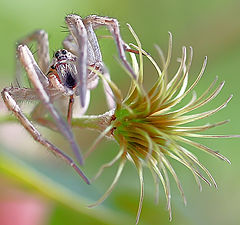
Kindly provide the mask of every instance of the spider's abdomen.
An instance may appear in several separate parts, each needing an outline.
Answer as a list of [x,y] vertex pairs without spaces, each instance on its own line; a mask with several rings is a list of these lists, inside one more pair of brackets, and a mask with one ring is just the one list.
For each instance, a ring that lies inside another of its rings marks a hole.
[[71,73],[71,72],[68,71],[66,74],[66,77],[65,84],[68,88],[73,89],[75,87],[77,82],[76,81],[76,80]]
[[74,64],[70,63],[59,63],[56,69],[61,81],[62,85],[70,89],[72,89],[77,85],[76,76],[76,68]]

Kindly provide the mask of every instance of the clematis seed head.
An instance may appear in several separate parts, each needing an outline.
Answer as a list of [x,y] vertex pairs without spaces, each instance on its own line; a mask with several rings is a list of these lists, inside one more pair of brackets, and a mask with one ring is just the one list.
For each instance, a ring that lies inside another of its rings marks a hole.
[[[138,223],[142,207],[144,193],[143,170],[143,166],[148,167],[152,173],[156,189],[156,199],[158,199],[158,192],[159,181],[162,183],[167,202],[167,207],[170,219],[172,218],[171,205],[171,194],[170,190],[169,173],[173,176],[185,204],[186,200],[180,180],[178,178],[177,173],[172,166],[169,159],[173,159],[179,162],[188,168],[192,173],[200,190],[202,190],[201,180],[210,185],[217,187],[215,180],[208,170],[189,149],[183,146],[194,147],[211,155],[229,163],[228,159],[217,151],[195,141],[191,138],[223,138],[240,137],[237,135],[205,135],[201,133],[207,130],[226,123],[230,120],[226,120],[211,124],[207,124],[199,126],[189,126],[190,123],[210,116],[216,113],[225,107],[232,97],[231,95],[221,104],[214,109],[204,112],[198,113],[194,113],[195,110],[200,108],[216,98],[224,86],[224,81],[217,85],[217,76],[205,91],[199,97],[193,90],[199,82],[204,73],[207,61],[207,57],[205,57],[202,67],[194,83],[188,84],[188,79],[193,56],[193,48],[189,48],[189,57],[187,57],[187,48],[183,47],[178,69],[174,76],[169,76],[168,69],[171,60],[172,46],[172,36],[169,32],[169,45],[166,60],[158,46],[156,48],[162,60],[163,67],[161,69],[155,60],[146,52],[142,49],[140,41],[130,25],[128,26],[136,41],[137,45],[130,44],[139,54],[139,61],[134,53],[130,53],[134,70],[138,76],[137,80],[132,79],[128,93],[125,99],[116,84],[100,75],[104,79],[108,82],[115,96],[116,108],[112,111],[111,118],[108,125],[99,137],[109,136],[119,144],[120,149],[116,157],[110,162],[102,166],[95,177],[96,178],[102,173],[103,169],[111,166],[120,160],[120,162],[117,173],[112,184],[103,196],[94,204],[89,207],[96,206],[106,199],[116,184],[127,161],[130,160],[136,167],[139,175],[140,183],[140,198],[136,221]],[[158,76],[155,82],[147,92],[143,86],[144,73],[143,70],[143,57],[146,57],[156,69]],[[192,95],[191,99],[185,106],[179,106],[188,95]]]

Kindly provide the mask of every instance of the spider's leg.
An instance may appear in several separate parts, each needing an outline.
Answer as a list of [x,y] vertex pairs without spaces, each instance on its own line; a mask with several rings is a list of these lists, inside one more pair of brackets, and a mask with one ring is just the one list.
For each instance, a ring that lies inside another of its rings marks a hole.
[[[39,102],[34,108],[32,112],[31,113],[31,119],[32,119],[39,124],[52,130],[59,132],[59,130],[54,122],[55,121],[50,120],[50,118],[46,116],[48,111],[47,109],[42,102]],[[52,88],[46,88],[47,92],[52,102],[56,102],[56,100],[61,102],[60,103],[60,108],[58,108],[62,113],[62,108],[64,108],[66,107],[62,107],[66,105],[64,101],[60,101],[61,100],[61,98],[65,97],[66,99],[66,96],[63,96],[61,92],[59,92],[59,90]],[[29,90],[33,90],[35,89],[31,89]],[[39,99],[40,98],[36,99],[39,100]],[[27,99],[26,97],[25,99]]]
[[[74,162],[70,157],[65,154],[59,149],[50,142],[42,137],[42,136],[39,132],[23,113],[22,111],[16,102],[14,98],[18,99],[22,98],[26,99],[26,95],[24,93],[22,96],[22,92],[27,93],[26,89],[22,91],[20,88],[18,90],[13,88],[6,88],[1,92],[4,101],[9,110],[11,110],[19,120],[21,123],[34,139],[36,141],[43,145],[53,153],[61,158],[67,162],[83,179],[87,184],[89,184],[89,180],[88,179],[80,169]],[[31,95],[33,99],[39,97],[35,94],[36,95]],[[32,90],[28,92],[32,94]]]
[[38,66],[33,57],[30,51],[27,46],[21,45],[18,48],[18,52],[19,58],[25,69],[31,82],[32,83],[39,98],[43,104],[47,109],[48,110],[55,121],[57,126],[59,130],[66,138],[70,144],[77,159],[80,164],[84,163],[83,162],[78,145],[77,144],[70,128],[66,122],[59,114],[53,105],[50,100],[50,98],[45,89],[41,81],[40,77],[44,75]]
[[[31,114],[31,118],[36,122],[41,125],[55,131],[59,131],[55,123],[49,119],[46,115],[48,111],[47,110],[44,106],[42,102],[40,102],[34,109]],[[73,112],[72,101],[71,99],[70,101],[68,96],[61,96],[60,98],[53,93],[48,91],[48,94],[52,96],[49,97],[53,96],[53,98],[57,97],[57,98],[58,99],[53,101],[57,101],[58,108],[61,112],[62,115],[67,115],[67,120],[70,127],[72,125],[71,122]],[[81,116],[84,115],[89,105],[90,99],[90,92],[88,89],[86,99],[86,104],[84,108],[80,107],[77,107],[77,113],[76,111],[77,116]],[[68,104],[67,112],[66,110],[66,104]],[[68,102],[66,102],[66,97],[67,99]],[[74,100],[74,102],[78,104],[78,102],[75,102]]]
[[[38,64],[40,68],[43,72],[45,74],[47,73],[50,62],[49,49],[48,34],[43,30],[36,30],[36,31],[32,33],[18,41],[17,42],[18,45],[23,44],[28,45],[33,42],[36,42],[37,44],[37,52]],[[22,78],[22,69],[21,64],[19,61],[18,57],[17,56],[16,65],[16,83],[18,86],[22,86],[23,81]],[[45,77],[43,77],[42,81],[43,85],[45,81],[47,87],[47,84],[48,86],[47,80]]]
[[36,106],[31,113],[31,117],[34,121],[43,126],[55,131],[59,131],[55,123],[44,116],[47,114],[47,110],[46,109],[42,103],[41,101],[40,103],[36,105]]
[[[10,96],[14,96],[14,101],[18,102],[19,101],[39,101],[39,98],[35,90],[31,88],[24,88],[14,87],[10,87],[6,90],[12,95]],[[50,129],[55,130],[53,131],[58,131],[58,129],[54,123],[45,117],[47,110],[41,102],[37,104],[37,105],[34,109],[31,114],[31,119],[38,123],[39,124]],[[55,90],[48,90],[48,93],[51,98],[55,97],[59,93]]]
[[[69,98],[67,114],[67,120],[70,127],[72,124],[73,107],[73,105],[75,101],[75,96],[73,95],[72,94]],[[86,103],[84,107],[78,107],[79,111],[78,109],[77,115],[80,116],[84,115],[87,110],[87,109],[89,105],[90,99],[90,92],[91,91],[87,90],[86,99]]]
[[[69,98],[67,114],[67,121],[70,127],[71,125],[72,127],[72,123],[73,109],[73,105],[75,101],[75,96],[73,95],[72,94]],[[85,104],[86,103],[84,107],[78,107],[77,115],[78,117],[84,115],[88,108],[90,100],[90,92],[91,91],[87,90],[86,96],[86,100]]]
[[83,22],[86,28],[88,39],[88,64],[90,65],[99,63],[100,64],[101,64],[103,60],[102,61],[102,56],[100,48],[98,41],[98,40],[95,33],[93,28],[92,23],[85,23],[84,19],[83,18]]
[[39,97],[37,95],[35,90],[30,88],[11,87],[7,88],[7,89],[9,93],[10,92],[14,97],[14,99],[16,102],[25,100],[32,101],[38,101],[39,99]]
[[130,72],[134,79],[138,78],[130,65],[127,60],[126,57],[124,49],[124,43],[121,37],[120,32],[119,25],[117,20],[113,18],[104,17],[93,15],[91,15],[83,19],[85,26],[90,26],[86,24],[91,24],[92,28],[95,29],[99,27],[100,26],[107,26],[108,28],[115,40],[119,54],[119,56],[123,64],[129,72]]
[[45,75],[48,71],[50,62],[49,49],[48,34],[43,30],[36,30],[36,31],[32,33],[26,37],[17,42],[19,43],[17,44],[26,45],[27,45],[32,42],[35,41],[37,42],[37,48],[38,64],[40,68],[43,72]]
[[67,25],[72,36],[77,44],[77,49],[78,47],[77,54],[77,60],[76,67],[78,75],[77,79],[78,83],[79,86],[77,87],[79,92],[81,104],[83,108],[85,106],[87,87],[87,49],[88,45],[87,32],[85,27],[80,16],[76,15],[67,15],[65,19]]
[[[75,55],[78,55],[78,46],[74,39],[72,35],[70,34],[64,39],[62,43],[64,48]],[[96,62],[102,62],[101,51],[100,53],[100,57],[96,57],[94,53],[95,53],[92,45],[88,39],[87,44],[87,64],[90,65],[94,64]],[[87,31],[87,35],[90,36],[88,30],[85,31]],[[89,39],[89,37],[87,38]],[[86,28],[87,30],[87,27]]]
[[67,120],[70,127],[71,125],[71,123],[73,111],[74,97],[72,94],[69,98],[68,110],[67,115]]
[[[108,106],[108,107],[110,110],[115,108],[116,107],[115,98],[111,88],[110,87],[107,81],[106,80],[102,80],[103,84],[104,91],[106,99]],[[101,71],[107,80],[111,81],[110,74],[106,67],[104,65]]]
[[[102,56],[98,40],[95,33],[93,28],[92,23],[86,23],[85,25],[88,37],[88,65],[90,65],[96,69],[98,69],[106,78],[106,79],[110,80],[110,75],[107,69],[103,63],[102,60]],[[113,109],[115,106],[114,96],[112,91],[108,84],[104,79],[103,81],[103,85],[104,91],[109,109]],[[92,86],[95,86],[96,80],[99,77],[95,74],[94,74],[92,78],[91,77],[91,73],[95,72],[91,72],[88,76],[88,86],[91,86],[90,82],[94,79],[93,83],[94,85]]]
[[78,53],[78,47],[75,41],[74,40],[73,36],[71,34],[69,35],[63,40],[62,44],[64,48],[65,49],[69,51],[75,55],[79,54]]

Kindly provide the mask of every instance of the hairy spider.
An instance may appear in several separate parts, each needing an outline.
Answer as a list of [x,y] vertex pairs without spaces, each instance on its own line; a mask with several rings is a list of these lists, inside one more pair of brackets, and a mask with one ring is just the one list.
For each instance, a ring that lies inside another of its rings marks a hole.
[[[34,139],[52,152],[66,161],[69,165],[73,167],[86,183],[90,182],[74,161],[67,155],[53,144],[43,137],[35,127],[28,117],[24,115],[17,102],[25,100],[41,100],[31,113],[31,119],[42,125],[62,133],[69,142],[79,164],[83,163],[79,148],[74,138],[71,127],[72,110],[75,96],[80,96],[81,108],[81,115],[86,112],[89,102],[91,89],[95,88],[98,83],[98,76],[92,70],[87,69],[91,67],[96,71],[101,72],[107,79],[111,79],[102,61],[102,57],[97,38],[94,32],[95,29],[106,25],[115,40],[121,61],[125,67],[132,75],[135,79],[136,76],[126,59],[125,50],[131,51],[123,41],[120,35],[118,20],[111,18],[92,15],[82,19],[79,15],[71,15],[66,16],[65,20],[70,33],[63,42],[64,49],[58,50],[55,54],[52,62],[50,62],[49,51],[48,36],[45,31],[39,30],[33,33],[20,42],[17,48],[17,52],[18,58],[25,69],[27,73],[28,77],[34,88],[8,87],[3,89],[2,94],[3,99],[8,109],[12,111],[21,123]],[[56,100],[60,101],[64,98],[69,98],[67,114],[67,122],[59,113],[53,104]],[[106,81],[102,81],[109,108],[113,108],[115,105],[112,92]],[[32,41],[36,41],[38,46],[38,65],[27,45]],[[46,118],[47,112],[53,117],[54,122]]]

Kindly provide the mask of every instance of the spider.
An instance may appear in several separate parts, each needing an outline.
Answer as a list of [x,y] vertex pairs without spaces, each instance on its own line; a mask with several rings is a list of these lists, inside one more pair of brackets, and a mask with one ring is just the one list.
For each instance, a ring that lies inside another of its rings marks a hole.
[[[71,130],[71,122],[74,97],[79,96],[81,105],[81,116],[85,113],[88,107],[90,96],[90,90],[96,87],[98,83],[98,77],[89,67],[102,73],[109,80],[110,76],[103,64],[101,52],[94,29],[106,25],[115,41],[119,54],[120,60],[128,71],[129,71],[135,79],[136,75],[126,59],[125,51],[131,51],[121,38],[118,21],[113,18],[91,15],[84,18],[74,14],[70,14],[65,17],[65,21],[69,31],[69,35],[64,39],[63,44],[64,49],[61,49],[56,52],[50,63],[48,36],[46,32],[42,30],[36,31],[21,41],[17,48],[17,54],[19,60],[25,69],[28,77],[34,88],[10,87],[4,88],[2,92],[2,97],[8,109],[12,111],[19,121],[35,140],[44,146],[52,152],[66,161],[83,179],[89,185],[89,180],[74,161],[60,149],[43,137],[30,120],[23,112],[20,108],[17,102],[27,100],[36,100],[40,101],[35,107],[31,114],[31,119],[39,124],[60,132],[68,141],[79,164],[83,165],[83,160],[78,146]],[[69,99],[67,114],[67,121],[60,115],[53,103],[57,100],[65,99]],[[106,81],[102,81],[109,108],[114,108],[115,104],[112,92]],[[27,45],[32,41],[36,41],[38,46],[37,57],[38,55],[38,65]],[[49,120],[45,117],[48,112],[54,120]]]

